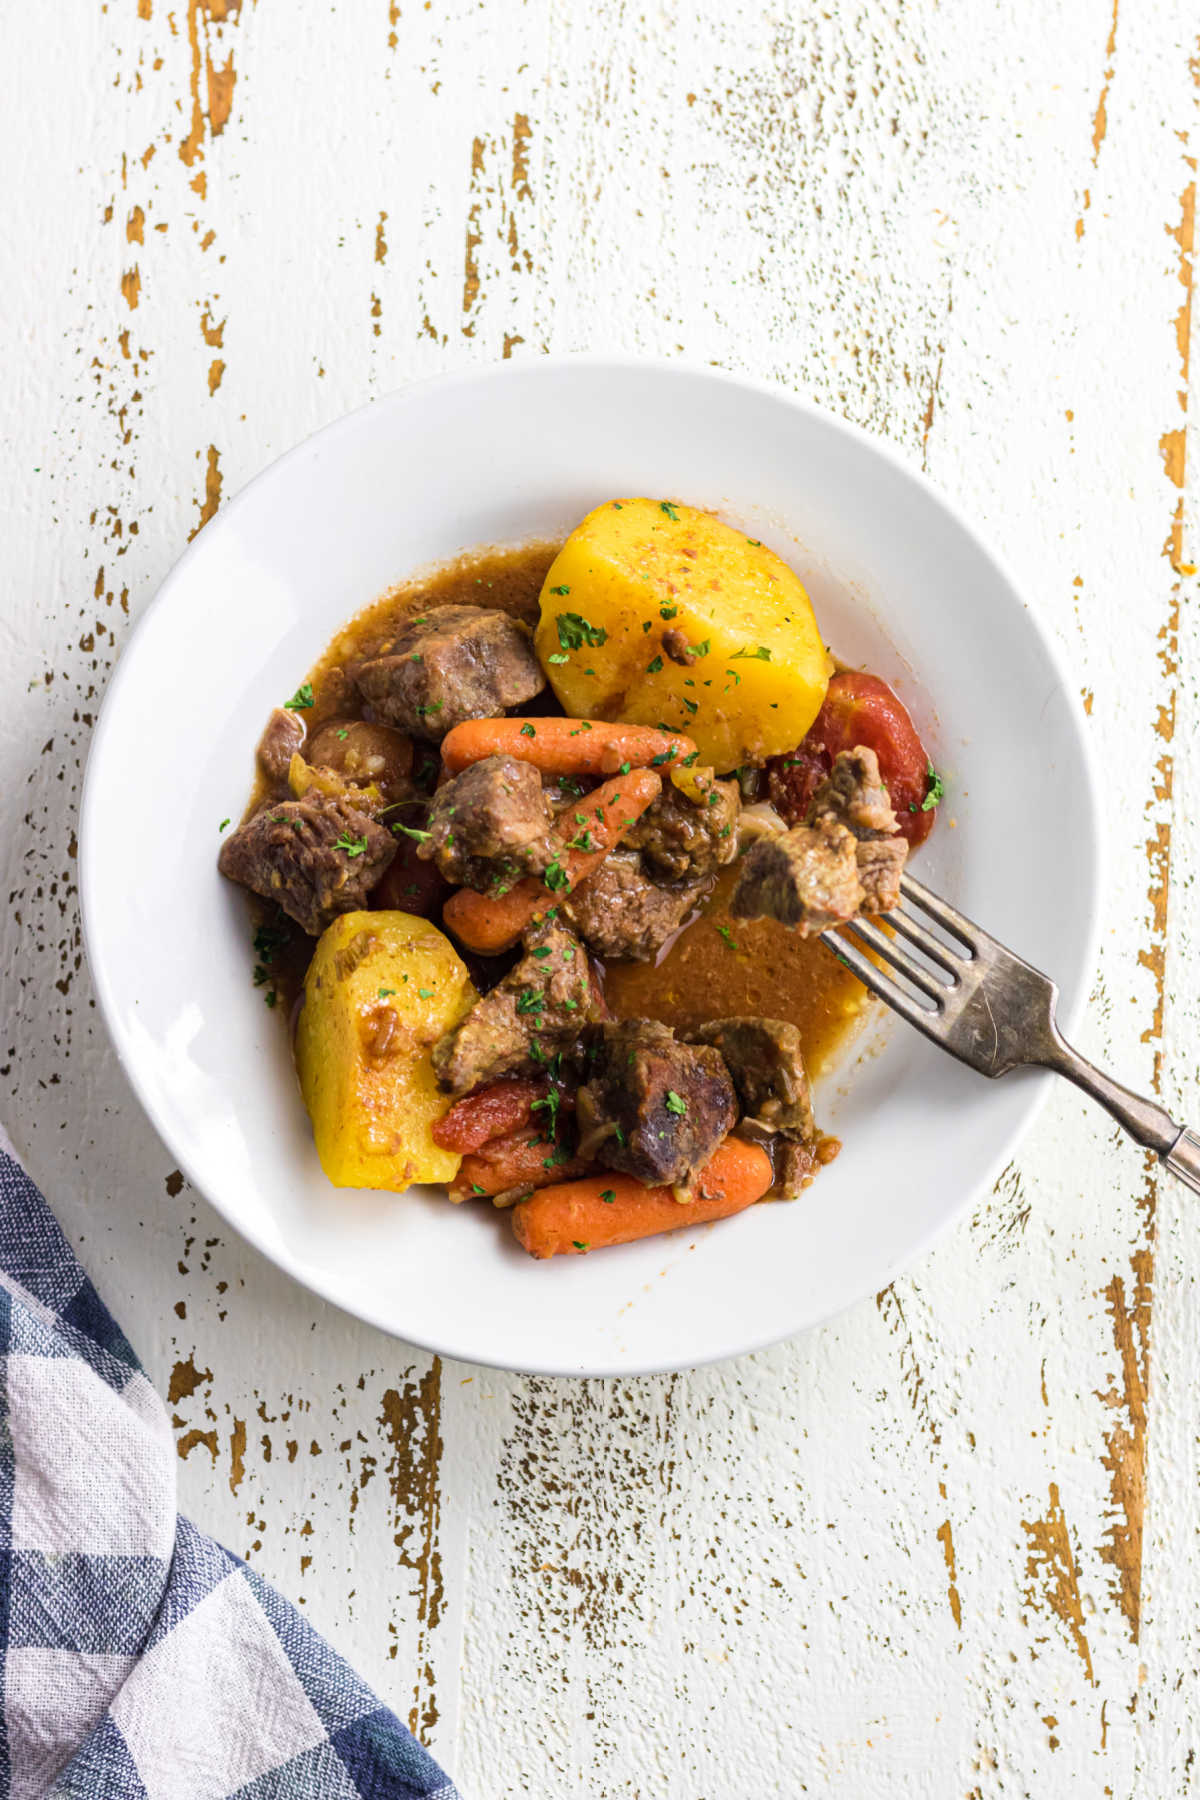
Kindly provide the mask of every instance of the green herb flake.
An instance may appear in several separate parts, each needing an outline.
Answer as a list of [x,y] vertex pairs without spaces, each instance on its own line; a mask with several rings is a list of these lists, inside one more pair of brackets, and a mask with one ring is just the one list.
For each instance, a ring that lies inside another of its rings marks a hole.
[[661,655],[656,655],[647,666],[647,673],[656,673],[661,671],[664,665]]
[[339,741],[345,741],[349,735],[348,729],[343,728],[338,730],[336,734]]
[[734,653],[729,660],[736,660],[741,659],[771,661],[771,651],[767,646],[759,645],[753,648],[745,647]]
[[377,990],[377,997],[383,999],[395,995],[398,990],[382,987]]
[[688,645],[688,654],[693,657],[698,658],[705,657],[710,653],[711,647],[711,639],[706,639],[694,645]]
[[686,1100],[673,1090],[668,1090],[665,1102],[666,1110],[676,1116],[684,1116],[688,1110],[688,1104]]
[[590,1243],[584,1241],[572,1240],[573,1248],[584,1253],[590,1249]]
[[[678,607],[673,605],[668,605],[664,603],[660,605],[660,616],[665,622],[675,618],[678,613]],[[647,631],[650,627],[648,621],[644,627]]]
[[315,703],[313,689],[311,683],[307,682],[301,685],[290,699],[284,703],[285,709],[297,711],[311,709]]
[[516,1009],[519,1014],[524,1015],[538,1012],[544,1007],[544,995],[535,989],[527,988],[522,990],[517,999]]
[[592,625],[588,620],[576,613],[569,612],[556,615],[556,626],[559,644],[563,650],[576,650],[586,645],[590,647],[603,647],[609,635],[604,627]]
[[563,584],[550,587],[549,593],[559,596],[568,596],[570,592],[570,586]]
[[223,833],[232,821],[227,817],[220,822],[219,828],[219,833]]
[[344,850],[351,859],[355,858],[365,853],[367,846],[367,840],[365,836],[361,838],[351,838],[347,832],[343,832],[335,841],[335,848]]
[[270,989],[264,995],[264,999],[266,1004],[269,1008],[274,1009],[278,1001],[278,995],[275,989]]
[[432,835],[430,831],[407,826],[397,822],[390,827],[393,833],[403,834],[418,842],[427,841]]
[[418,715],[423,717],[441,710],[444,702],[440,700],[431,703],[419,704],[416,708]]
[[696,702],[686,697],[681,697],[684,706],[692,716],[698,712],[698,706]]
[[679,516],[677,509],[678,503],[664,501],[659,503],[661,511],[665,514],[674,522],[678,522]]
[[527,723],[520,728],[520,735],[532,738],[536,736],[536,731],[532,724]]
[[760,539],[758,540],[747,538],[747,542],[753,547],[762,547]]
[[488,1191],[483,1187],[476,1183],[473,1182],[470,1184],[472,1193],[483,1195]]
[[[659,767],[673,759],[677,755],[676,748],[673,744],[666,750],[651,759],[651,767]],[[688,760],[685,758],[685,767]]]
[[944,796],[946,791],[945,783],[933,766],[929,764],[927,771],[928,790],[920,808],[923,813],[934,810]]
[[551,955],[551,948],[548,946],[540,946],[533,949],[532,953],[535,958],[543,959]]
[[571,886],[570,877],[559,859],[555,858],[548,865],[542,877],[543,884],[552,891],[560,891]]
[[431,988],[418,987],[418,994],[420,998],[425,999],[431,998],[435,990]]
[[599,1197],[604,1204],[613,1204],[615,1201],[615,1191],[611,1189],[602,1190]]
[[718,933],[730,949],[737,950],[738,946],[729,927],[725,925],[721,925],[717,927]]
[[566,664],[569,660],[568,655],[564,652],[551,653],[547,657],[547,662],[554,665]]

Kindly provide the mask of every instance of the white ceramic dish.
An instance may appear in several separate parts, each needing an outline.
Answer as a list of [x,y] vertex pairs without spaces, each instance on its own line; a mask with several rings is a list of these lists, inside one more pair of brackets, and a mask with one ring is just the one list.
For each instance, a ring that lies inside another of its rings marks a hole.
[[[776,547],[806,579],[829,643],[899,686],[950,784],[941,822],[918,864],[921,875],[1060,981],[1067,1025],[1085,993],[1093,952],[1099,850],[1098,811],[1078,711],[1048,640],[997,560],[943,496],[885,445],[780,391],[677,364],[585,359],[509,364],[427,382],[394,394],[320,432],[269,468],[211,522],[174,569],[130,640],[109,688],[89,761],[82,808],[81,887],[88,956],[114,1047],[152,1121],[187,1175],[237,1230],[310,1289],[400,1337],[456,1357],[530,1371],[594,1374],[682,1367],[756,1348],[817,1322],[886,1285],[997,1173],[1033,1114],[1048,1076],[984,1082],[893,1021],[877,1050],[818,1091],[819,1117],[845,1141],[843,1153],[798,1203],[759,1207],[734,1220],[586,1257],[539,1264],[527,1260],[489,1207],[452,1207],[428,1191],[403,1197],[334,1190],[321,1175],[280,1026],[252,986],[244,899],[217,875],[218,822],[243,810],[259,728],[347,618],[409,572],[473,546],[564,532],[598,501],[615,493],[666,495],[716,509]],[[135,794],[139,841],[130,852],[129,797]]]

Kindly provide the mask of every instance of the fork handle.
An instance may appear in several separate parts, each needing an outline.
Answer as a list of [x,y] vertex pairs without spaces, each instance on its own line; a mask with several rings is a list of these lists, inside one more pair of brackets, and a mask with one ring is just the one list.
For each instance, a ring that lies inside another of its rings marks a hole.
[[1104,1107],[1136,1142],[1154,1151],[1165,1166],[1195,1192],[1200,1193],[1200,1134],[1187,1127],[1181,1127],[1162,1106],[1137,1094],[1120,1084],[1075,1051],[1055,1032],[1054,1049],[1044,1057],[1044,1065],[1063,1075]]

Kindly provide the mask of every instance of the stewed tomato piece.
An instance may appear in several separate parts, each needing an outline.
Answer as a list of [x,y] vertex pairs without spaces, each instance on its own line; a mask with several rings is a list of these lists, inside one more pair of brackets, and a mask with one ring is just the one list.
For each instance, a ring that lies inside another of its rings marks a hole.
[[844,669],[832,676],[822,707],[800,747],[789,755],[774,758],[767,764],[769,792],[773,803],[790,825],[803,819],[816,787],[825,779],[837,753],[862,745],[874,751],[901,831],[913,848],[923,842],[932,828],[940,787],[912,720],[900,699],[882,679],[869,673]]

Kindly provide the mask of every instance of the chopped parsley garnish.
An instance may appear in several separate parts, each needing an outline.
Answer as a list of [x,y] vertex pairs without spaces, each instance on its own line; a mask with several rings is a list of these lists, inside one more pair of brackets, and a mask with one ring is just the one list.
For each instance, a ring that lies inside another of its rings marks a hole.
[[391,827],[393,833],[401,833],[419,842],[428,840],[432,834],[427,830],[407,826],[400,823],[394,823]]
[[310,709],[315,705],[313,689],[311,683],[306,682],[299,686],[292,698],[285,702],[285,709],[292,710],[303,710]]
[[682,764],[683,767],[692,767],[698,759],[699,751],[700,750],[696,749],[683,759]]
[[761,541],[747,538],[747,542],[753,547],[761,547]]
[[253,969],[252,974],[253,985],[257,987],[265,985],[271,978],[268,970],[261,964],[256,964]]
[[555,858],[548,865],[542,877],[544,885],[552,891],[559,891],[570,886],[570,877],[559,859]]
[[582,797],[583,789],[580,783],[572,778],[564,776],[559,778],[558,784],[563,792],[574,797]]
[[624,1147],[626,1143],[626,1136],[624,1130],[619,1124],[614,1124],[613,1133],[616,1141],[619,1146]]
[[577,613],[559,613],[556,618],[558,640],[562,650],[574,650],[584,646],[601,647],[606,643],[608,634],[605,628],[595,626]]
[[351,858],[355,858],[363,854],[367,848],[367,840],[365,836],[361,838],[351,838],[347,832],[343,832],[335,841],[335,848],[344,850]]
[[690,714],[695,715],[698,711],[698,707],[697,703],[686,697],[681,697],[683,704]]
[[935,809],[946,792],[945,784],[935,769],[930,764],[927,769],[928,790],[919,810],[926,812]]
[[535,728],[531,724],[527,723],[520,728],[520,735],[526,736],[531,738],[536,736]]
[[286,926],[278,927],[264,924],[257,927],[253,935],[252,943],[254,951],[263,964],[270,964],[278,952],[291,941],[291,930]]
[[676,747],[673,745],[666,750],[651,759],[651,767],[657,767],[663,765],[674,758],[676,754]]
[[644,633],[648,633],[652,628],[652,621],[648,619],[642,622],[642,628]]
[[546,1110],[548,1117],[549,1126],[552,1136],[556,1129],[559,1109],[561,1104],[561,1091],[553,1087],[549,1093],[533,1102],[530,1111]]
[[582,1252],[586,1252],[590,1249],[590,1245],[587,1241],[572,1240],[573,1248]]
[[517,1013],[523,1015],[539,1012],[544,1007],[544,995],[535,989],[525,988],[518,996],[516,1006]]
[[564,1147],[556,1147],[543,1161],[543,1167],[551,1168],[568,1163],[572,1160],[572,1153]]
[[659,503],[660,509],[674,522],[678,522],[678,518],[677,503],[664,501]]
[[736,950],[738,946],[729,927],[725,925],[719,925],[717,928],[718,933],[730,949]]
[[711,639],[706,639],[694,645],[688,645],[687,650],[689,655],[697,658],[707,656],[711,648]]
[[393,996],[398,990],[382,987],[377,990],[377,997],[381,999]]
[[629,773],[631,769],[631,765],[629,761],[624,761],[619,766],[619,774],[624,775]]
[[230,824],[231,820],[227,817],[220,822],[219,829],[219,833],[222,833]]
[[551,955],[551,950],[549,946],[540,946],[533,949],[532,953],[535,958],[543,959]]
[[570,592],[570,587],[564,584],[560,584],[550,588],[550,593],[560,596],[567,596]]
[[681,1116],[687,1114],[688,1104],[686,1100],[673,1090],[668,1090],[665,1102],[666,1110],[674,1115]]
[[425,999],[431,998],[435,990],[431,988],[418,987],[418,994],[420,998]]
[[278,995],[275,989],[269,989],[264,995],[264,999],[267,1006],[272,1009],[277,1005],[278,999]]
[[[664,620],[670,620],[676,617],[678,613],[678,607],[673,605],[668,605],[664,603],[660,605],[660,617]],[[648,623],[643,629],[649,629]]]
[[348,737],[349,734],[348,729],[338,729],[336,735],[339,741],[345,741]]
[[423,656],[419,653],[411,653],[409,661],[419,663],[423,662]]
[[558,665],[567,663],[569,659],[565,652],[550,653],[547,657],[548,663]]
[[771,651],[767,646],[759,645],[752,649],[744,647],[732,655],[730,660],[745,659],[771,661]]
[[663,660],[661,655],[656,655],[647,666],[647,673],[656,673],[662,670],[663,666]]
[[440,711],[443,705],[443,701],[439,699],[435,702],[420,704],[415,708],[419,716],[423,716]]
[[718,805],[721,797],[719,792],[715,789],[709,791],[707,798],[707,806],[712,807]]
[[476,1183],[472,1182],[471,1184],[471,1191],[476,1194],[485,1194],[487,1190],[483,1187]]
[[585,851],[590,851],[595,847],[589,830],[584,829],[569,841],[568,847]]
[[611,1189],[602,1190],[599,1197],[603,1203],[610,1204],[615,1203],[615,1191]]

